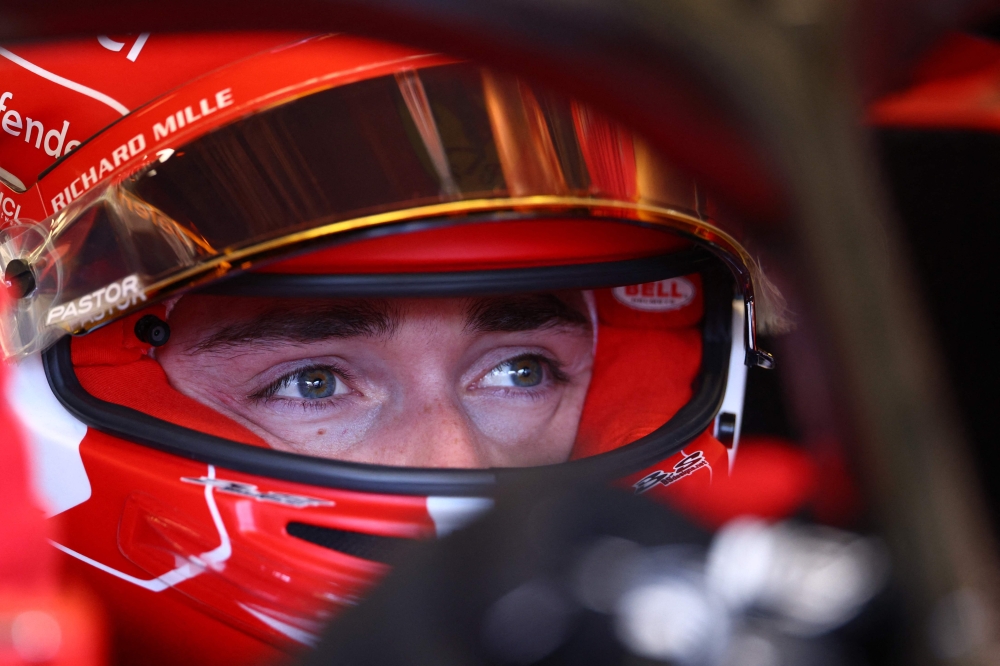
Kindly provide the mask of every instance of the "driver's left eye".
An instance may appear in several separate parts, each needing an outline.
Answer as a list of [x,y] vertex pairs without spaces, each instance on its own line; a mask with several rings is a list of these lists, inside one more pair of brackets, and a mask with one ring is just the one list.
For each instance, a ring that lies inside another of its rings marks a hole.
[[274,395],[280,397],[312,400],[325,398],[335,395],[347,393],[347,385],[334,372],[327,368],[318,367],[304,369],[286,377]]
[[480,386],[530,388],[538,385],[544,380],[545,370],[542,361],[535,356],[527,356],[502,362],[489,371],[480,382]]

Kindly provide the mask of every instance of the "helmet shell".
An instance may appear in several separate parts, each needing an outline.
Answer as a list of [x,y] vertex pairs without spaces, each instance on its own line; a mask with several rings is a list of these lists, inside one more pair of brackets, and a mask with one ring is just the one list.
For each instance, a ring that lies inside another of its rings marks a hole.
[[[115,630],[115,642],[124,661],[151,663],[246,663],[313,644],[322,623],[361,597],[387,570],[385,554],[410,541],[444,535],[490,506],[488,498],[445,494],[372,492],[333,488],[219,467],[119,437],[81,423],[53,397],[41,361],[31,356],[19,364],[8,392],[36,447],[38,484],[62,533],[55,547],[67,556],[67,566],[101,593]],[[23,193],[4,188],[0,209],[9,225],[53,219],[101,185],[125,178],[162,157],[161,152],[289,98],[410,68],[453,62],[449,57],[345,36],[310,37],[266,34],[201,37],[149,37],[131,60],[139,39],[114,50],[120,38],[17,48],[17,59],[39,65],[32,70],[5,53],[8,62],[38,77],[32,89],[26,78],[7,101],[19,103],[58,83],[64,110],[42,119],[46,132],[66,126],[57,156],[24,146],[7,168],[26,188]],[[625,486],[663,498],[674,492],[694,493],[728,466],[728,452],[711,433],[703,433],[677,454],[621,481]],[[707,225],[691,227],[709,241],[728,241],[725,232]],[[69,71],[70,61],[75,70],[61,78],[81,84],[71,88],[37,72]],[[58,159],[36,183],[28,174]]]

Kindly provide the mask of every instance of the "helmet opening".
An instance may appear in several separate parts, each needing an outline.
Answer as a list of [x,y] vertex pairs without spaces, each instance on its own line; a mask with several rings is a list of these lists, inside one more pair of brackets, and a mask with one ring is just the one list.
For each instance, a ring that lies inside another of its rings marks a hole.
[[[354,285],[359,277],[368,277],[368,298],[383,298],[406,291],[415,274],[433,278],[435,284],[423,283],[419,299],[446,299],[460,295],[509,293],[524,271],[547,271],[560,288],[588,293],[595,341],[591,374],[565,468],[594,469],[615,477],[635,471],[672,454],[709,428],[721,401],[729,357],[732,281],[722,263],[703,254],[692,265],[692,242],[671,235],[661,246],[676,250],[659,256],[592,263],[469,271],[458,270],[417,273],[339,273],[344,263],[333,260],[330,274],[260,271],[204,291],[211,298],[244,298],[256,288],[272,283],[262,301],[293,302],[304,298],[293,289],[305,285],[307,299],[357,297]],[[69,338],[45,354],[46,369],[59,397],[88,424],[132,440],[223,466],[291,480],[400,492],[443,492],[442,487],[464,492],[516,469],[416,469],[340,461],[273,450],[257,430],[224,415],[174,386],[149,344],[136,338],[135,323],[150,312],[170,323],[166,306],[159,305],[129,316],[85,336]],[[442,230],[436,228],[360,240],[276,266],[283,271],[304,266],[318,267],[320,259],[350,255],[352,246],[364,247],[380,260],[394,251],[401,263],[419,260]],[[520,233],[533,222],[548,230],[549,221],[486,222],[495,234],[505,223]],[[641,239],[649,229],[608,221],[625,235],[635,229]],[[539,284],[529,292],[518,286],[514,293],[552,293]],[[523,246],[513,253],[515,267],[523,258]],[[649,277],[641,284],[627,284],[638,274]]]

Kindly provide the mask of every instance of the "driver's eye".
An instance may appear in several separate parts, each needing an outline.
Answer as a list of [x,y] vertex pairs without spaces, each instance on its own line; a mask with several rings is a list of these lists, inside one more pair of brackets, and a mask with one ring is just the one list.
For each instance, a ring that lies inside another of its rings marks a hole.
[[488,372],[480,383],[481,386],[500,387],[533,387],[539,385],[544,378],[544,364],[536,357],[528,356],[504,361]]
[[278,397],[314,399],[320,399],[334,395],[347,393],[347,386],[334,372],[327,368],[318,367],[304,369],[290,375],[283,380],[274,395]]

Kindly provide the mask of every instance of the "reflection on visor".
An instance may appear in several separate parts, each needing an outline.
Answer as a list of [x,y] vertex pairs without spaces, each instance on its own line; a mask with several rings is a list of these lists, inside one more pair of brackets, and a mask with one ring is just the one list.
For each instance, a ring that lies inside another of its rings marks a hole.
[[[187,145],[159,151],[159,159],[120,183],[104,183],[52,217],[39,232],[7,231],[0,248],[0,263],[22,258],[32,266],[37,288],[18,302],[15,314],[2,323],[5,354],[21,355],[42,349],[64,333],[89,331],[174,292],[315,244],[340,232],[413,219],[448,221],[457,215],[484,213],[572,212],[575,216],[606,215],[674,224],[692,232],[708,229],[715,240],[728,238],[701,221],[698,194],[692,181],[674,172],[629,133],[581,105],[531,88],[522,82],[466,65],[446,65],[381,77],[322,91],[252,115],[201,137]],[[134,279],[135,291],[126,299],[96,298]]]

